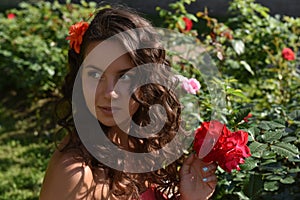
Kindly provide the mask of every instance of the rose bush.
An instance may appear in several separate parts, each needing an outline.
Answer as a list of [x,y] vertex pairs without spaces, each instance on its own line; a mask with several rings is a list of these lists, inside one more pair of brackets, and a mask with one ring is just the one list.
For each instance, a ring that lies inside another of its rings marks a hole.
[[[184,7],[191,4],[196,0],[180,0],[170,4],[170,10],[156,8],[163,22],[161,26],[181,32],[193,39],[194,43],[202,46],[212,59],[212,64],[218,67],[221,77],[215,77],[208,82],[204,81],[204,74],[185,59],[172,59],[173,54],[169,55],[176,70],[188,80],[197,80],[202,89],[192,82],[186,82],[187,98],[181,99],[186,109],[182,112],[190,129],[194,129],[203,124],[197,131],[196,141],[204,141],[203,136],[208,133],[206,128],[213,115],[228,128],[223,131],[228,137],[218,137],[219,145],[207,149],[229,149],[235,146],[231,155],[222,151],[223,160],[212,153],[206,159],[215,160],[221,164],[217,171],[219,181],[213,199],[294,199],[299,197],[300,171],[299,151],[300,145],[300,104],[299,51],[300,19],[287,16],[271,16],[267,8],[250,0],[232,0],[228,12],[230,17],[221,21],[209,16],[208,9],[191,14]],[[19,8],[0,13],[0,69],[2,73],[0,88],[4,97],[7,93],[18,94],[23,93],[22,99],[26,99],[32,104],[39,106],[37,100],[56,95],[66,71],[66,59],[68,44],[65,37],[71,24],[90,16],[95,4],[82,1],[82,5],[68,3],[64,5],[55,2],[40,2],[35,4],[21,3]],[[10,162],[2,162],[1,166],[4,170],[0,177],[0,199],[36,199],[42,179],[38,174],[46,168],[46,163],[39,160],[39,156],[45,158],[50,153],[48,148],[41,156],[39,143],[46,141],[43,138],[27,150],[14,140],[10,142],[11,152],[18,153],[18,157],[13,159],[9,157],[0,159]],[[50,112],[33,112],[29,111],[37,126],[35,130],[23,131],[36,134],[38,130],[48,130],[43,127],[52,120]],[[23,119],[14,124],[18,136],[25,123],[33,125]],[[212,96],[224,92],[224,103],[219,111],[214,106],[219,104],[219,96]],[[1,115],[0,131],[4,130],[5,118]],[[198,110],[192,109],[191,102],[196,102]],[[209,84],[215,84],[219,90],[212,90]],[[7,110],[0,108],[1,113],[11,115]],[[173,42],[176,47],[183,43],[179,40]],[[193,124],[189,117],[197,118],[197,122]],[[247,138],[251,156],[245,146]],[[41,114],[47,116],[45,120],[40,119]],[[24,163],[20,157],[30,161]],[[54,128],[45,134],[55,132]],[[22,170],[14,168],[21,165]],[[199,54],[199,59],[206,58]],[[25,165],[31,167],[24,170]],[[5,146],[3,152],[8,152]],[[231,172],[229,175],[224,169]]]
[[58,95],[57,90],[61,84],[67,68],[67,59],[68,41],[66,41],[66,37],[68,29],[74,21],[78,21],[89,17],[90,12],[95,8],[96,3],[85,3],[81,5],[75,4],[69,4],[63,5],[54,0],[54,3],[46,2],[38,2],[34,4],[25,3],[25,2],[20,3],[18,9],[12,9],[0,14],[0,37],[0,69],[2,73],[2,77],[0,80],[0,88],[3,96],[12,91],[20,96],[19,98],[28,99],[29,106],[35,99],[51,97],[55,94]]
[[[209,16],[209,10],[200,11],[192,15],[198,19],[194,21],[192,30],[183,34],[195,37],[194,44],[202,46],[212,59],[211,64],[218,67],[221,77],[214,77],[208,82],[204,81],[205,73],[201,72],[197,67],[185,60],[178,61],[174,59],[172,64],[184,76],[197,79],[201,85],[201,90],[193,96],[197,99],[199,110],[189,110],[191,115],[197,117],[199,124],[193,125],[195,129],[202,122],[202,127],[196,130],[196,143],[194,147],[197,152],[204,137],[208,133],[206,128],[208,121],[218,119],[235,133],[230,139],[221,141],[218,147],[211,144],[209,148],[206,159],[222,163],[229,163],[219,167],[217,172],[219,181],[213,199],[294,199],[300,196],[299,182],[300,174],[300,161],[299,157],[300,139],[300,72],[299,68],[300,18],[279,15],[271,16],[267,8],[251,0],[232,0],[229,7],[229,18],[221,22],[217,19]],[[187,16],[186,11],[180,8],[188,5],[193,1],[185,0],[180,0],[170,6],[173,12],[160,9],[160,16],[168,23],[166,27],[177,30],[178,21],[169,16]],[[237,143],[237,137],[244,145],[247,137],[251,156],[244,159],[243,154],[248,155],[247,150],[243,148],[228,156],[223,156],[223,160],[218,159],[213,152],[217,149],[225,149]],[[213,95],[224,92],[225,106],[218,110],[216,106],[224,105],[218,96]],[[188,107],[190,103],[190,97],[182,101]],[[241,171],[233,170],[228,174],[224,169],[228,171],[232,168],[238,169],[238,165]],[[174,41],[174,45],[182,45],[181,40]],[[219,88],[217,92],[210,88]],[[199,26],[206,22],[206,27]],[[185,52],[194,51],[188,48]],[[211,87],[211,83],[219,86]],[[202,53],[197,56],[201,59]],[[173,53],[169,56],[173,58]],[[202,65],[206,65],[205,61]]]

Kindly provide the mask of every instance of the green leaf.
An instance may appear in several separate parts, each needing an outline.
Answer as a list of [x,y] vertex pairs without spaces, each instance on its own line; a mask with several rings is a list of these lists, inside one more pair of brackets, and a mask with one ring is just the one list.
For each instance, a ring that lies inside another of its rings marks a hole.
[[270,121],[269,124],[269,126],[273,129],[279,128],[280,129],[284,129],[285,127],[285,125],[274,121]]
[[268,181],[264,183],[264,190],[269,191],[275,191],[279,189],[279,185],[277,181]]
[[286,167],[283,166],[282,163],[277,161],[278,162],[273,162],[266,165],[261,165],[259,166],[260,170],[265,171],[269,171],[273,173],[280,173],[284,174],[286,173],[285,169],[286,171]]
[[244,94],[242,90],[238,89],[231,88],[227,88],[226,90],[227,94],[230,94],[235,96],[240,97],[243,99],[247,100],[248,99],[245,94]]
[[233,116],[234,119],[235,117],[235,123],[239,123],[240,122],[249,114],[251,110],[249,109],[243,109],[238,112],[238,113]]
[[[270,160],[267,162],[268,161],[264,161],[264,164],[274,163],[270,161],[276,159],[276,155],[275,153],[269,150],[265,150],[264,152],[263,150],[262,157],[264,160]],[[277,162],[276,160],[274,161]]]
[[258,127],[264,130],[273,130],[277,128],[281,128],[281,129],[285,128],[285,125],[280,124],[280,123],[269,121],[261,121],[261,122]]
[[296,173],[300,172],[300,168],[298,166],[297,168],[291,169],[288,170],[288,173]]
[[252,139],[255,140],[255,136],[259,134],[260,134],[260,130],[256,127],[252,127],[250,128],[249,128],[247,132],[251,135]]
[[280,182],[284,184],[291,184],[295,182],[295,179],[291,176],[289,176],[283,179],[280,179]]
[[246,178],[246,174],[244,173],[238,173],[238,172],[234,174],[235,178],[234,176],[233,179],[235,181],[242,181]]
[[242,55],[240,54],[244,53],[245,46],[243,41],[239,40],[232,40],[232,45],[235,51],[238,55]]
[[180,27],[180,28],[184,29],[186,25],[182,18],[180,18],[178,19],[178,23]]
[[300,159],[299,156],[297,157],[290,157],[288,158],[289,162],[295,162],[300,163]]
[[263,187],[263,183],[261,174],[250,174],[250,177],[248,182],[245,182],[245,185],[243,191],[248,197],[260,196],[259,195],[261,192]]
[[198,22],[198,18],[196,17],[194,16],[196,15],[190,14],[186,14],[186,16],[190,19],[195,22]]
[[185,15],[186,11],[185,6],[182,4],[178,4],[178,7],[182,14],[183,12]]
[[253,152],[260,152],[266,150],[267,146],[267,144],[261,143],[255,141],[253,142],[249,145],[249,147],[252,153]]
[[254,75],[254,74],[253,70],[252,70],[250,65],[245,61],[240,61],[240,64],[243,65],[246,70],[250,73],[252,74],[250,75]]
[[8,57],[12,56],[12,52],[11,51],[3,50],[0,49],[0,54],[5,55],[3,56]]
[[268,131],[262,135],[262,139],[266,142],[271,142],[279,140],[282,136],[282,135],[281,131]]
[[285,126],[286,121],[284,119],[278,118],[280,119],[274,119],[273,121],[282,125]]
[[234,194],[237,194],[240,200],[250,200],[250,198],[245,195],[242,191],[238,192],[234,192]]
[[261,121],[259,125],[257,126],[261,129],[266,130],[270,130],[271,129],[267,122],[265,121]]
[[284,137],[282,140],[282,142],[284,142],[288,143],[293,142],[297,140],[297,137],[290,136],[288,137]]
[[274,163],[278,162],[277,161],[276,159],[269,159],[261,163],[261,165],[268,165]]
[[289,143],[279,142],[271,145],[271,150],[275,152],[275,153],[284,157],[291,158],[295,157],[299,157],[299,152],[298,148],[294,145]]
[[88,7],[88,3],[84,0],[81,0],[80,2],[82,6],[87,7]]
[[97,7],[97,3],[92,1],[93,2],[89,2],[89,7],[93,8]]
[[250,157],[251,158],[248,158],[246,159],[244,164],[240,165],[240,168],[243,170],[248,170],[248,171],[253,169],[258,166],[257,165],[258,162],[260,162],[256,160]]
[[294,111],[289,114],[289,118],[292,118],[290,119],[295,120],[300,121],[300,110],[296,110]]
[[269,175],[265,177],[266,180],[273,181],[278,181],[282,179],[282,177],[281,176],[272,174],[273,175]]

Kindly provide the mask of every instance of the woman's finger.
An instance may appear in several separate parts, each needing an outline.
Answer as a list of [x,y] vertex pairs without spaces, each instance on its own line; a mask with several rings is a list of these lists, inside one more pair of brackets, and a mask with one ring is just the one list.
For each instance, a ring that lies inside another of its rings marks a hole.
[[217,166],[216,164],[210,164],[208,165],[202,166],[202,172],[207,173],[211,173],[211,172],[216,170]]
[[184,160],[183,164],[180,170],[180,175],[182,176],[186,175],[190,173],[190,169],[194,159],[194,154],[191,154],[188,158]]
[[217,181],[217,177],[214,175],[210,175],[212,176],[204,177],[202,180],[202,181],[207,183],[210,182],[216,182]]

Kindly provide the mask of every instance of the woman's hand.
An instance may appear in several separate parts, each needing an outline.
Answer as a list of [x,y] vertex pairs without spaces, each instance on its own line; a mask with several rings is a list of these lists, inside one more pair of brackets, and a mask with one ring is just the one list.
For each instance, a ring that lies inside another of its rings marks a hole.
[[216,165],[212,163],[206,163],[199,159],[196,155],[192,154],[185,160],[182,167],[180,171],[180,188],[181,200],[202,200],[207,199],[211,197],[215,189],[217,182],[217,178],[215,174]]

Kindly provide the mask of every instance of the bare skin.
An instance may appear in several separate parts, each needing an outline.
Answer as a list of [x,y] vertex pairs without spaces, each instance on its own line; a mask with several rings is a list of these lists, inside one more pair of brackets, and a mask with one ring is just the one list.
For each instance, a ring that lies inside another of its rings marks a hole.
[[57,150],[52,157],[47,170],[44,180],[40,195],[40,200],[54,200],[52,199],[60,200],[77,199],[75,200],[88,199],[93,199],[93,195],[95,187],[96,186],[93,180],[93,176],[92,172],[90,168],[75,160],[72,154],[65,153],[61,153]]
[[[94,179],[92,170],[87,166],[75,159],[73,157],[72,153],[63,153],[56,151],[52,157],[47,170],[40,195],[40,200],[66,200],[101,199],[100,193],[105,192],[104,184],[98,182],[96,183]],[[180,171],[180,186],[181,200],[201,200],[208,199],[213,194],[217,181],[216,177],[214,174],[216,167],[214,164],[208,164],[203,162],[195,156],[193,155],[186,159]],[[201,168],[206,167],[210,170],[205,173]],[[103,181],[106,179],[104,173],[102,173]],[[203,178],[207,178],[207,182],[203,182]]]

